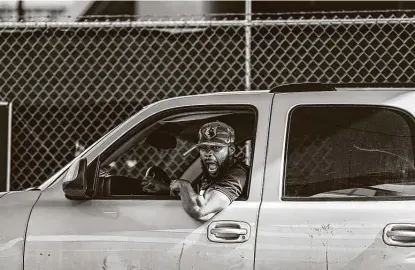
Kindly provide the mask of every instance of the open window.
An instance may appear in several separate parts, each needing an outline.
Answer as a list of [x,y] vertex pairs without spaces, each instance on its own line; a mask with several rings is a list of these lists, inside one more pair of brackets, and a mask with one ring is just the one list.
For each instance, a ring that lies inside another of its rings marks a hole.
[[[220,108],[208,106],[210,107],[198,107],[164,113],[155,116],[144,124],[138,126],[129,132],[108,149],[100,158],[100,166],[101,176],[111,176],[111,187],[101,185],[100,198],[112,199],[133,198],[144,198],[148,199],[155,198],[176,199],[169,196],[153,195],[143,193],[141,189],[141,181],[145,176],[149,168],[156,166],[166,173],[169,179],[176,179],[184,176],[191,181],[197,181],[202,175],[202,170],[197,150],[187,151],[197,143],[199,129],[203,124],[214,121],[221,121],[231,126],[235,131],[237,151],[236,157],[250,168],[252,157],[246,155],[247,151],[245,149],[247,142],[251,142],[253,148],[257,122],[255,110],[250,107],[232,107]],[[239,199],[243,200],[248,197],[250,178],[248,180],[243,193]]]

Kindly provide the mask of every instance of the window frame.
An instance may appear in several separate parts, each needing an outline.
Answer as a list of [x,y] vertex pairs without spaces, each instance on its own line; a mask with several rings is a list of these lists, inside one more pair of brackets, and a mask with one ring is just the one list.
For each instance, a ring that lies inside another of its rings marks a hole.
[[[237,110],[242,110],[253,114],[254,118],[254,128],[253,132],[254,136],[251,140],[252,141],[251,145],[252,149],[255,149],[258,127],[258,117],[259,113],[256,106],[248,103],[247,104],[239,103],[241,104],[200,105],[188,106],[180,108],[171,108],[160,111],[153,114],[137,124],[129,130],[125,132],[122,136],[115,141],[93,160],[88,164],[87,168],[88,172],[91,169],[89,165],[94,163],[98,159],[99,166],[103,160],[104,161],[116,151],[122,145],[144,130],[146,130],[156,122],[174,116],[175,114],[186,113],[205,112],[203,111],[216,112],[222,112]],[[91,198],[90,200],[98,201],[103,200],[103,201],[112,200],[161,200],[176,201],[182,199],[178,196],[174,197],[169,195],[112,195],[114,196]],[[247,193],[243,199],[239,198],[234,201],[248,201],[251,185],[252,172],[252,167],[254,159],[254,151],[251,151],[250,169],[248,176],[248,182]]]
[[342,201],[346,202],[359,201],[402,201],[415,200],[415,194],[412,196],[389,196],[367,197],[345,197],[299,197],[285,196],[286,188],[287,166],[288,150],[290,135],[290,130],[294,111],[299,108],[328,108],[332,107],[339,108],[344,107],[351,108],[355,107],[376,109],[383,110],[387,110],[396,113],[410,124],[409,121],[412,121],[412,126],[408,125],[409,128],[412,134],[413,152],[415,157],[415,116],[405,109],[389,105],[369,104],[344,104],[329,103],[325,104],[298,104],[294,106],[289,110],[286,125],[283,158],[282,191],[280,197],[281,201],[296,201],[300,202],[305,201],[313,202],[330,201]]

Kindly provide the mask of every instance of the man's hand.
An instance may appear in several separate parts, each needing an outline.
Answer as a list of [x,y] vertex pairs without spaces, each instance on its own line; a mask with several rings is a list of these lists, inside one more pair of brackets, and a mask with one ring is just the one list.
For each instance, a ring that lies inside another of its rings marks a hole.
[[170,195],[173,196],[179,196],[180,192],[180,185],[179,181],[176,180],[172,180],[170,184]]
[[179,179],[177,180],[172,180],[170,184],[170,195],[173,196],[179,196],[180,194],[180,189],[181,185],[180,182],[185,182],[189,184],[191,184],[186,180]]
[[156,194],[169,194],[170,190],[169,185],[159,180],[152,177],[145,177],[141,184],[142,185],[142,189],[144,192]]
[[200,221],[207,221],[219,212],[228,207],[231,202],[229,198],[223,193],[216,190],[208,189],[203,196],[196,193],[189,182],[184,180],[173,180],[170,185],[170,194],[178,192],[180,195],[183,207],[186,212],[193,218]]

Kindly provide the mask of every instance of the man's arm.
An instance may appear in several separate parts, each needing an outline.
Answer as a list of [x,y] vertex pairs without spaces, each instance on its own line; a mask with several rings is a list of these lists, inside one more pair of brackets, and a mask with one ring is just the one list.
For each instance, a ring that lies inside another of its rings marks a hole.
[[231,203],[230,199],[226,195],[219,191],[213,190],[207,190],[203,196],[196,193],[193,189],[189,182],[185,181],[177,181],[180,185],[180,195],[183,207],[186,212],[193,218],[200,221],[204,221],[208,220],[216,214],[224,209]]

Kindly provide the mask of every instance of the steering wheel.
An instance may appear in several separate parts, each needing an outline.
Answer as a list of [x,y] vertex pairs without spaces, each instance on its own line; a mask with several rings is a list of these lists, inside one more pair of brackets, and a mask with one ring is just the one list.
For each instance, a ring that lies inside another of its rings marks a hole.
[[168,175],[164,170],[157,166],[152,166],[146,170],[145,178],[150,177],[152,177],[156,179],[161,181],[166,184],[169,185],[171,180],[170,179]]

